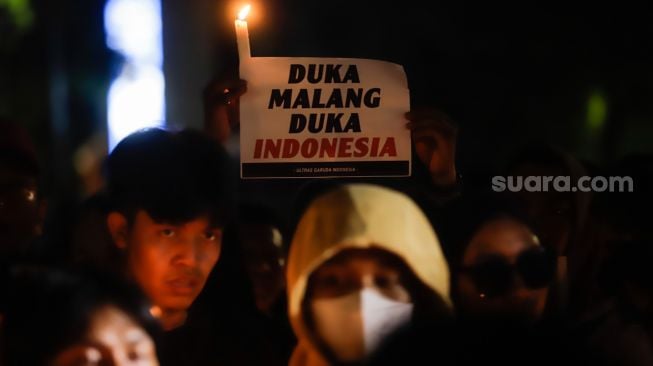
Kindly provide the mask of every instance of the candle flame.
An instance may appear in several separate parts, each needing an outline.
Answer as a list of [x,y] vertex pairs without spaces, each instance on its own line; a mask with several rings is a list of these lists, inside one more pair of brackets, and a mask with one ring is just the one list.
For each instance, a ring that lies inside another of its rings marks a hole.
[[238,14],[238,19],[241,20],[245,20],[251,9],[251,5],[248,4],[242,8]]

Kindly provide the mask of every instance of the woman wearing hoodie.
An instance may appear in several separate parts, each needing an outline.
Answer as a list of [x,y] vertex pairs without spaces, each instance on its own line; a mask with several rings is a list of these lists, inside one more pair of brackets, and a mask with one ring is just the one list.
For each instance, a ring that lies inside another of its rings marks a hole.
[[361,364],[393,333],[412,324],[431,324],[448,319],[451,312],[449,293],[449,272],[436,235],[427,219],[413,201],[403,194],[386,188],[362,184],[353,184],[336,188],[320,196],[311,203],[299,222],[291,245],[287,272],[289,316],[299,342],[290,361],[290,366],[313,366],[333,364]]

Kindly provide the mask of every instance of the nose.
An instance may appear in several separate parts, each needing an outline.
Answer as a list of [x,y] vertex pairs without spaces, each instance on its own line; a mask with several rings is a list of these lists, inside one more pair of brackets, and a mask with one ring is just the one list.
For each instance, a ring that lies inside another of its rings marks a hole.
[[186,237],[180,237],[175,246],[175,253],[173,259],[174,264],[182,265],[192,267],[196,266],[200,259],[200,254],[199,245],[200,247],[199,239],[197,239]]
[[375,279],[373,275],[366,275],[362,277],[360,284],[360,289],[363,289],[368,288],[372,289],[376,287],[376,284]]
[[526,286],[523,280],[520,276],[516,275],[513,279],[513,285],[510,291],[510,297],[516,301],[526,301],[532,298],[534,292]]

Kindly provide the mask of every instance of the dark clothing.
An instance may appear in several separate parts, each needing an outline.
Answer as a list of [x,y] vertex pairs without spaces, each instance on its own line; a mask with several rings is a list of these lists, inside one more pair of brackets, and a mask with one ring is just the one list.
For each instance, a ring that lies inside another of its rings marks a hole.
[[282,295],[280,299],[273,307],[270,314],[264,315],[262,321],[265,337],[271,344],[275,351],[276,357],[281,357],[283,361],[283,365],[287,365],[294,349],[297,343],[297,339],[289,322],[287,306],[287,298]]
[[212,316],[206,313],[203,317],[196,316],[194,320],[189,317],[189,321],[184,325],[176,329],[164,333],[158,343],[158,351],[161,366],[177,366],[200,365],[204,366],[253,365],[283,365],[283,359],[267,339],[260,320],[235,311],[229,314],[217,312]]
[[467,324],[460,323],[453,325],[436,325],[412,328],[399,333],[388,342],[372,359],[371,366],[390,365],[467,365],[471,366],[486,365],[540,365],[544,366],[561,365],[585,365],[577,351],[573,349],[566,338],[554,328],[546,328],[496,327],[488,328],[479,324]]
[[653,364],[653,340],[643,321],[636,316],[634,311],[621,308],[613,301],[608,301],[594,308],[584,316],[575,328],[573,333],[582,348],[591,356],[589,360],[592,365],[609,366],[636,366]]
[[227,227],[224,234],[222,253],[217,265],[211,273],[202,292],[190,308],[187,321],[182,327],[164,333],[158,347],[159,359],[162,366],[189,366],[200,365],[204,366],[245,365],[286,365],[283,353],[276,344],[277,339],[269,337],[272,332],[268,329],[268,323],[265,317],[257,311],[251,289],[243,264],[240,249],[234,240],[236,234],[232,227]]

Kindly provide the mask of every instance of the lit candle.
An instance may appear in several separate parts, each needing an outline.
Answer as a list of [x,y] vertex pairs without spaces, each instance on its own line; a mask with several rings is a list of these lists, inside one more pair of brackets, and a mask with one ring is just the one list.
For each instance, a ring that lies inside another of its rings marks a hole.
[[241,9],[235,22],[238,49],[240,62],[249,59],[251,55],[249,39],[247,22],[245,20],[251,8],[251,5],[247,5]]

